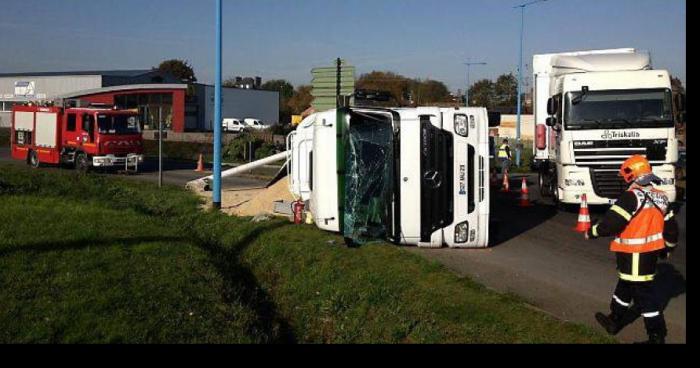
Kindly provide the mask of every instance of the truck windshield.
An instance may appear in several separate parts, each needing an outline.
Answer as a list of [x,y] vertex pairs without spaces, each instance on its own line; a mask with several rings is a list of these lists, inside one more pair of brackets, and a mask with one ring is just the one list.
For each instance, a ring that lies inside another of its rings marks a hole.
[[345,143],[345,163],[346,171],[345,175],[344,232],[345,236],[360,244],[373,240],[387,238],[390,227],[394,176],[393,171],[393,141],[394,137],[391,119],[387,115],[352,112]]
[[566,129],[605,129],[673,127],[673,121],[671,91],[667,89],[645,89],[641,90],[615,90],[579,92],[571,92],[566,94]]
[[112,114],[98,114],[98,128],[100,134],[122,135],[135,134],[141,133],[138,117],[134,115]]

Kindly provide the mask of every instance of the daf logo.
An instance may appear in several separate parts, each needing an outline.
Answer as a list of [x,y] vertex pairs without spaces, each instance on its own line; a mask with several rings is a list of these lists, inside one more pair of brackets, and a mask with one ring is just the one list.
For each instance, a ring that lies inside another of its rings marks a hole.
[[602,135],[601,138],[604,139],[612,139],[613,137],[610,131],[609,130],[605,130]]
[[427,185],[434,189],[438,189],[442,184],[442,175],[438,172],[434,170],[428,170],[423,176],[423,178]]

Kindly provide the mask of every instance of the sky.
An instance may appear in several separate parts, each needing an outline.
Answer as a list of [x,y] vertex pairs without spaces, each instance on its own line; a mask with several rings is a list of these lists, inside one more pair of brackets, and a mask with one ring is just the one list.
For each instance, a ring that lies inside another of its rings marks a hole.
[[[512,8],[526,0],[223,0],[223,76],[260,76],[265,80],[283,78],[295,85],[311,83],[310,68],[331,65],[337,56],[356,66],[358,74],[379,70],[388,70],[414,78],[441,80],[454,92],[467,84],[465,61],[484,62],[488,65],[471,67],[471,82],[484,78],[494,79],[500,74],[517,71],[519,52],[520,10]],[[4,0],[0,14],[0,73],[53,71],[125,69],[148,69],[169,58],[187,59],[192,65],[200,82],[214,83],[215,0]],[[654,68],[668,70],[686,83],[686,0],[548,0],[525,8],[523,61],[528,69],[533,54],[588,49],[631,47],[651,52]]]

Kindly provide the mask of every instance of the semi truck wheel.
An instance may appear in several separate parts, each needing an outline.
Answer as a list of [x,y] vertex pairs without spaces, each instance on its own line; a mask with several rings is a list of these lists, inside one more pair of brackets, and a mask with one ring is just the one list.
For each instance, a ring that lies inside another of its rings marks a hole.
[[84,153],[78,153],[77,155],[76,153],[75,163],[75,167],[78,172],[83,173],[87,173],[88,170],[90,165],[89,164],[88,158],[86,154]]
[[37,152],[32,150],[32,151],[29,152],[28,159],[28,164],[33,168],[38,168],[40,167],[40,163],[39,161]]

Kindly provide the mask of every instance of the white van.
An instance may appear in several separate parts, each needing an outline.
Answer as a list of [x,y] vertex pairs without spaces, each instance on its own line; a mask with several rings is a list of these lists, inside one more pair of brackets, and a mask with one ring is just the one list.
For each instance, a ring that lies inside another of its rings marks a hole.
[[260,120],[252,118],[245,118],[244,121],[247,127],[257,130],[263,130],[267,128],[267,126],[260,121]]
[[225,118],[222,122],[222,128],[223,132],[229,132],[240,133],[246,130],[249,126],[239,119],[233,118]]
[[402,244],[429,247],[477,248],[488,246],[489,210],[489,142],[488,138],[489,118],[486,108],[449,108],[431,107],[409,108],[364,108],[354,107],[315,113],[303,120],[287,139],[287,146],[292,155],[288,165],[291,192],[297,197],[309,202],[311,215],[319,229],[337,232],[356,243],[380,239]]

